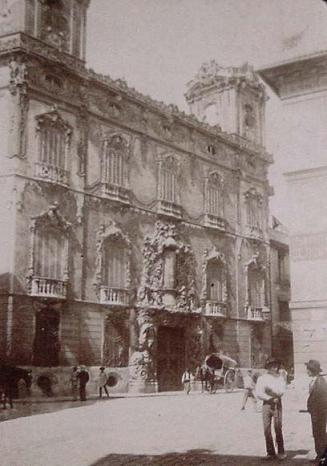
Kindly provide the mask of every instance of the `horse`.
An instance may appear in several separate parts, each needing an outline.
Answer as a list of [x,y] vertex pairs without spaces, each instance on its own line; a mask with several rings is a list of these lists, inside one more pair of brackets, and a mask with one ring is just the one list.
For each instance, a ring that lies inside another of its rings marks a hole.
[[9,403],[10,408],[13,408],[13,398],[17,393],[18,389],[17,385],[20,380],[22,380],[25,382],[27,389],[30,389],[32,382],[32,378],[31,371],[25,369],[10,365],[0,365],[0,393],[2,398],[3,408],[6,409],[6,403]]

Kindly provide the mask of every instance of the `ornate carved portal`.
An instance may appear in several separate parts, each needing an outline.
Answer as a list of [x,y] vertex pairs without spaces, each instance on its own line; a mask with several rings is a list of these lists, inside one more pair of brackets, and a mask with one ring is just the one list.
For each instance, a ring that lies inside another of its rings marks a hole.
[[182,240],[175,225],[170,223],[165,223],[158,221],[155,225],[155,230],[152,236],[145,237],[143,252],[143,269],[140,288],[138,294],[138,302],[140,306],[161,307],[166,307],[173,311],[179,311],[184,312],[196,310],[197,299],[195,285],[195,270],[194,257],[190,247],[187,243]]
[[156,378],[156,373],[154,357],[155,350],[154,346],[157,339],[157,333],[152,312],[142,309],[137,312],[136,321],[133,323],[134,327],[133,331],[136,333],[136,342],[131,355],[129,363],[129,376],[132,383],[143,385],[147,383],[155,382]]

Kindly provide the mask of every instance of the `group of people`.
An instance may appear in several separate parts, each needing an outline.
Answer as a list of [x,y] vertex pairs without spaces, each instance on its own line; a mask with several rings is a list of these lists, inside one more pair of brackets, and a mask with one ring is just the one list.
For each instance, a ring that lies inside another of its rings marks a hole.
[[[73,369],[70,380],[71,383],[73,398],[75,402],[78,398],[78,394],[81,401],[86,401],[86,386],[90,379],[89,372],[85,366],[75,366]],[[108,377],[105,371],[105,367],[101,366],[99,370],[98,378],[97,379],[99,391],[99,397],[102,398],[102,392],[104,391],[109,399],[109,392],[107,387]]]
[[215,370],[208,366],[204,365],[205,366],[197,366],[195,373],[195,377],[187,367],[185,371],[182,376],[182,383],[186,394],[189,394],[191,389],[191,382],[193,379],[199,381],[201,384],[201,392],[206,391],[210,393],[215,393],[215,378],[221,376],[222,371]]
[[[245,391],[241,409],[244,410],[248,398],[251,397],[256,404],[258,398],[262,402],[262,412],[263,426],[266,445],[267,459],[273,459],[277,457],[280,459],[286,458],[282,428],[282,398],[286,390],[287,375],[281,367],[281,362],[273,358],[269,358],[266,363],[267,372],[261,376],[255,381],[251,369],[244,378],[244,387]],[[314,440],[316,455],[314,462],[318,462],[326,456],[327,444],[326,428],[327,422],[327,383],[323,376],[319,361],[311,360],[306,363],[307,373],[311,380],[309,388],[309,393],[307,401],[307,409],[300,412],[307,412],[311,415],[312,432]],[[274,427],[277,447],[277,454],[276,452],[272,435],[272,423]]]
[[[251,369],[243,376],[244,396],[242,401],[241,410],[244,410],[248,399],[251,398],[256,406],[259,399],[262,403],[262,413],[263,427],[266,446],[267,460],[272,460],[276,458],[281,460],[287,457],[285,450],[282,426],[282,418],[283,414],[282,403],[282,398],[286,391],[287,383],[289,381],[288,374],[282,366],[281,361],[274,358],[269,358],[265,366],[266,372],[261,375],[254,373]],[[316,458],[312,461],[319,463],[323,457],[327,460],[327,437],[326,433],[327,417],[327,383],[323,376],[319,361],[311,360],[306,363],[307,374],[311,379],[307,403],[307,409],[299,411],[309,413],[311,417],[312,431],[315,446]],[[212,375],[209,371],[206,375],[206,368],[198,366],[195,375],[195,379],[201,381],[202,393],[206,388],[210,393],[210,380],[212,380]],[[182,377],[182,381],[186,394],[190,394],[191,384],[193,376],[190,370],[186,369]],[[277,450],[275,448],[272,432],[272,427],[274,427]]]

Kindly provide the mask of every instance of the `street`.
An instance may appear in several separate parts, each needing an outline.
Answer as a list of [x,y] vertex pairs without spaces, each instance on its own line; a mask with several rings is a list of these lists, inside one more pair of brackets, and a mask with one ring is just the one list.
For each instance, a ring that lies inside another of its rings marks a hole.
[[[264,464],[265,449],[260,413],[256,412],[250,399],[244,412],[240,410],[243,393],[239,390],[228,394],[221,391],[215,395],[192,393],[188,396],[181,392],[139,396],[114,397],[108,400],[90,400],[87,405],[68,403],[69,409],[62,409],[66,403],[57,404],[57,411],[12,419],[0,423],[1,453],[0,461],[2,466],[68,466],[143,465],[224,465],[228,466],[245,465],[252,466]],[[288,458],[283,465],[310,465],[308,458],[313,456],[310,422],[307,414],[298,413],[299,403],[294,390],[288,390],[284,402],[284,435]],[[48,402],[53,406],[52,411],[56,409],[55,402]],[[18,411],[24,408],[16,404]],[[278,464],[279,460],[268,464]]]

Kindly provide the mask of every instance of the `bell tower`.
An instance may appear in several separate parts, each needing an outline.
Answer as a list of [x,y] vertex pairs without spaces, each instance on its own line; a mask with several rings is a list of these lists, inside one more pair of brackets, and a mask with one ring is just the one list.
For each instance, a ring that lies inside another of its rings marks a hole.
[[0,0],[0,37],[2,37],[16,33],[22,33],[40,40],[60,52],[64,52],[84,61],[85,55],[86,21],[88,4],[90,0]]
[[246,64],[240,67],[233,67],[223,68],[214,61],[203,64],[193,80],[188,83],[185,97],[190,107],[190,111],[202,121],[213,126],[219,126],[222,130],[232,134],[236,134],[260,145],[264,145],[264,118],[266,94],[265,89],[254,72],[252,67]]

